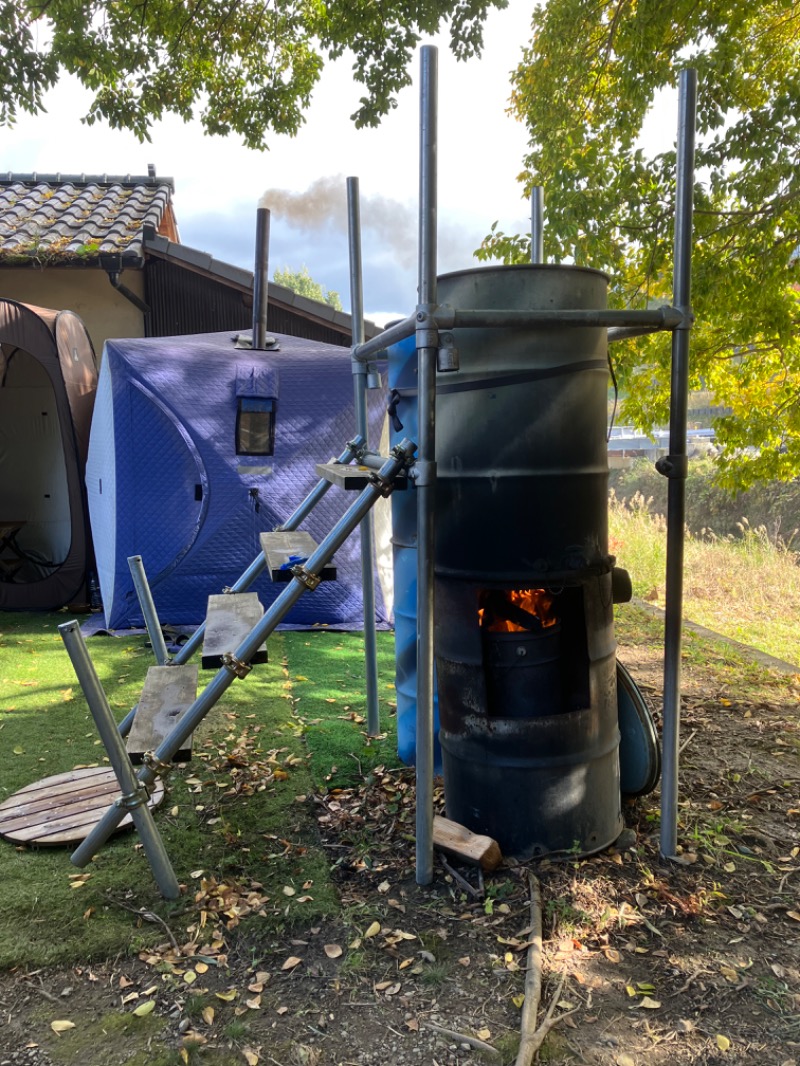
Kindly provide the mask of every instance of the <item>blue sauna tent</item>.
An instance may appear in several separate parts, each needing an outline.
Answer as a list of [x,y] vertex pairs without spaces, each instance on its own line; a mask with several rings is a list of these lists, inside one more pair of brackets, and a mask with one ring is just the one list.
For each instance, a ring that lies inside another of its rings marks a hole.
[[[86,480],[99,582],[108,629],[140,626],[143,621],[126,559],[141,555],[162,624],[198,624],[204,620],[208,595],[233,584],[259,553],[259,534],[281,525],[318,480],[314,465],[340,453],[354,432],[353,383],[349,349],[280,334],[273,349],[256,351],[236,347],[236,336],[229,333],[106,341],[90,438]],[[287,626],[357,628],[363,626],[359,536],[356,532],[335,555],[338,580],[326,582],[300,599],[286,619]],[[356,494],[332,487],[302,526],[319,542],[353,501]],[[370,444],[376,447],[385,419],[384,390],[369,392]],[[284,588],[262,577],[252,587],[266,608]],[[389,623],[379,583],[376,588],[378,625]]]

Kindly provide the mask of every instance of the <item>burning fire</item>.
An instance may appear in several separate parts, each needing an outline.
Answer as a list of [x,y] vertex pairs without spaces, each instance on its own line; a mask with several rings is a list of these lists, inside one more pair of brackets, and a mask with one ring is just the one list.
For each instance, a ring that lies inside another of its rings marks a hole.
[[[529,632],[537,628],[537,624],[543,628],[555,625],[558,620],[553,610],[553,596],[543,588],[502,591],[498,590],[485,590],[480,594],[479,625],[485,630],[491,632]],[[531,616],[530,624],[520,624],[525,621],[514,608],[520,609]]]

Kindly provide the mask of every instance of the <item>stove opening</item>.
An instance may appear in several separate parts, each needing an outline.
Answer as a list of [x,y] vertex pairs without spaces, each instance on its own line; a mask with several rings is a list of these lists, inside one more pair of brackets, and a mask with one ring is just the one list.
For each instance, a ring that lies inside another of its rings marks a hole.
[[547,589],[543,588],[495,589],[481,589],[478,595],[478,623],[480,628],[488,714],[491,718],[528,718],[560,714],[589,706],[589,665],[582,590],[578,588]]

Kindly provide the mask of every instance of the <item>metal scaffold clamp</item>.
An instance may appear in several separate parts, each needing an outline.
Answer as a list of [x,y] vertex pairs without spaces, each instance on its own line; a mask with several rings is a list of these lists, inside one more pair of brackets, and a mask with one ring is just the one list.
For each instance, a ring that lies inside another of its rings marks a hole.
[[369,483],[378,488],[382,497],[387,498],[391,495],[395,487],[394,481],[383,478],[379,473],[373,472],[368,479]]
[[231,652],[225,652],[222,656],[222,665],[232,673],[236,678],[243,679],[252,671],[252,666],[244,661],[239,659]]
[[142,785],[133,791],[119,796],[114,802],[115,806],[129,813],[139,808],[147,805],[149,799],[149,795],[146,789]]
[[164,761],[158,758],[153,750],[145,752],[142,756],[142,763],[157,776],[165,777],[172,771],[173,767],[172,763]]
[[315,590],[321,581],[321,576],[309,570],[304,565],[297,565],[291,568],[291,573],[310,591]]
[[355,437],[350,440],[346,441],[346,447],[353,452],[353,458],[359,461],[362,459],[367,450],[367,443],[365,437],[358,433]]

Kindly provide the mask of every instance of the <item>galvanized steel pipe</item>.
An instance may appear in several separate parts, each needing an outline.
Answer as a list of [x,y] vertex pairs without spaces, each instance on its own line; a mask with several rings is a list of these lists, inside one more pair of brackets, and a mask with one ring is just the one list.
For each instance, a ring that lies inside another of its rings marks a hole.
[[429,319],[436,306],[437,285],[437,50],[432,45],[422,48],[422,72],[420,117],[419,269],[418,273],[417,342],[419,397],[419,442],[416,487],[418,495],[417,530],[418,552],[417,609],[418,630],[417,653],[416,789],[416,882],[421,885],[430,884],[433,878],[434,662],[434,573],[436,476],[435,447],[436,368],[438,340],[435,321]]
[[685,483],[687,467],[687,411],[688,405],[691,275],[697,76],[696,70],[686,69],[681,72],[679,88],[679,122],[677,143],[673,297],[674,306],[682,312],[684,321],[673,333],[672,345],[669,455],[656,466],[668,479],[663,718],[663,747],[660,848],[663,857],[676,855],[680,726],[680,706],[685,506]]
[[531,191],[531,264],[544,264],[543,240],[544,218],[544,190],[542,186],[534,186]]
[[87,651],[78,623],[74,620],[59,626],[59,631],[88,704],[121,790],[121,803],[112,805],[114,817],[113,831],[129,811],[140,836],[144,850],[162,894],[166,899],[176,899],[180,894],[179,884],[147,803],[147,796],[143,795],[104,692]]
[[145,573],[142,558],[139,554],[127,558],[137,597],[144,617],[145,624],[150,640],[155,659],[158,665],[166,665],[169,659],[167,648],[147,578]]
[[[373,559],[374,525],[372,511],[368,511],[360,526],[360,549],[364,635],[367,729],[368,736],[376,736],[380,731],[378,696],[377,642],[375,618],[375,592]],[[347,177],[347,190],[352,340],[353,348],[364,342],[364,324],[359,183],[357,177]],[[355,406],[356,432],[363,437],[368,447],[367,365],[352,358]]]

